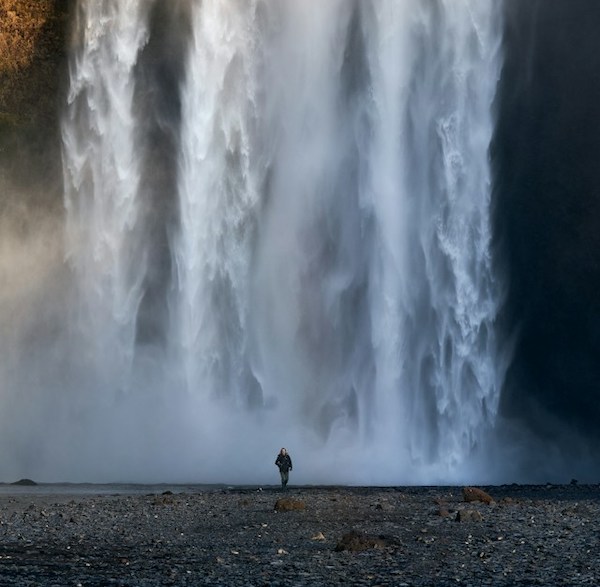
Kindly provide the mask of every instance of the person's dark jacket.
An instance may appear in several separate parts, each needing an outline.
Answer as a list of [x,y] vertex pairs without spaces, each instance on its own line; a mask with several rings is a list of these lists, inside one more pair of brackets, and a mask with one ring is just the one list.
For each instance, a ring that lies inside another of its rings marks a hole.
[[292,462],[291,458],[288,453],[284,455],[280,454],[276,458],[275,464],[279,467],[280,471],[286,472],[292,469]]

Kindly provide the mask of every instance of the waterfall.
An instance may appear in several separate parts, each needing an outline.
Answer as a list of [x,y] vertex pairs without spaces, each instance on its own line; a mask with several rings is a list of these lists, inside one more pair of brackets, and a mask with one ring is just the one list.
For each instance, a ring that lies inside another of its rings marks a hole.
[[490,186],[488,146],[493,128],[491,108],[499,72],[500,14],[491,3],[350,2],[335,0],[325,3],[199,3],[194,14],[194,34],[183,95],[184,119],[180,191],[181,229],[174,247],[178,271],[176,340],[182,347],[189,391],[215,397],[230,395],[238,405],[274,406],[287,421],[305,427],[323,442],[338,434],[341,448],[351,435],[363,447],[389,446],[399,457],[390,478],[411,463],[445,465],[448,473],[470,453],[495,421],[502,375],[493,327],[499,301],[490,260]]
[[[403,2],[375,3],[368,16],[369,63],[372,77],[371,117],[373,121],[372,144],[366,156],[371,168],[364,194],[376,222],[376,238],[370,263],[371,281],[370,307],[373,324],[372,339],[375,350],[376,402],[382,407],[378,420],[382,438],[395,438],[411,462],[436,462],[436,469],[452,471],[482,440],[482,434],[494,423],[504,370],[493,327],[500,301],[500,289],[494,278],[490,252],[490,178],[488,148],[493,129],[491,109],[499,73],[500,12],[492,3],[468,2],[431,4]],[[403,56],[402,65],[394,67],[399,55]]]
[[[69,352],[88,394],[104,394],[103,410],[88,415],[98,436],[106,425],[113,439],[115,465],[105,470],[151,480],[164,476],[197,481],[264,482],[270,478],[275,451],[285,444],[297,459],[297,482],[388,483],[450,481],[475,473],[474,457],[493,431],[504,372],[494,325],[501,301],[491,259],[489,145],[493,129],[492,105],[500,69],[501,11],[494,0],[376,0],[366,1],[224,0],[189,2],[189,41],[180,87],[171,88],[180,98],[177,161],[174,217],[165,220],[171,266],[170,282],[164,289],[164,331],[155,349],[138,341],[153,234],[147,219],[151,205],[144,191],[146,135],[139,131],[146,122],[139,114],[139,63],[150,34],[150,4],[140,0],[78,1],[76,45],[71,56],[70,87],[63,128],[68,254],[74,280]],[[116,447],[130,446],[123,457]]]
[[[396,80],[388,74],[392,58],[388,47],[379,45],[374,55],[375,70],[384,75],[377,81],[382,107],[377,110],[383,128],[377,128],[374,155],[376,178],[372,192],[380,197],[374,202],[382,239],[378,261],[373,264],[379,292],[388,297],[376,301],[383,373],[389,373],[387,395],[399,387],[409,392],[401,398],[401,412],[409,429],[405,444],[418,463],[438,458],[451,472],[482,439],[483,432],[495,421],[503,370],[493,327],[499,303],[499,285],[494,281],[490,253],[490,180],[488,147],[493,129],[491,108],[499,72],[499,11],[489,3],[465,2],[441,2],[436,11],[414,6],[406,16],[391,2],[388,13],[378,15],[389,31],[401,31],[400,23],[412,19],[413,46],[408,50],[405,39],[397,39],[396,51],[407,50],[413,60],[409,79]],[[396,342],[387,335],[390,323],[402,334]],[[389,120],[401,121],[398,128],[388,124]],[[436,43],[426,37],[436,31]],[[402,373],[398,366],[397,356],[402,356]],[[399,172],[393,160],[402,160]],[[404,111],[397,113],[398,103],[403,104]]]
[[255,25],[256,2],[208,2],[195,4],[192,14],[193,33],[182,100],[181,176],[179,182],[181,226],[174,243],[177,289],[172,340],[175,355],[179,355],[187,389],[208,398],[221,394],[232,394],[242,405],[252,394],[252,380],[247,358],[248,307],[251,252],[253,244],[261,179],[260,162],[255,154],[256,91],[255,53],[257,49]]
[[137,312],[141,298],[146,263],[144,240],[150,237],[144,233],[143,214],[139,191],[141,169],[136,138],[137,120],[134,102],[134,71],[139,54],[147,39],[143,0],[110,0],[106,2],[79,2],[76,13],[75,34],[76,41],[71,60],[68,106],[63,125],[65,203],[67,211],[67,253],[77,279],[78,297],[72,321],[83,346],[79,350],[95,377],[103,380],[105,386],[127,387],[134,351]]

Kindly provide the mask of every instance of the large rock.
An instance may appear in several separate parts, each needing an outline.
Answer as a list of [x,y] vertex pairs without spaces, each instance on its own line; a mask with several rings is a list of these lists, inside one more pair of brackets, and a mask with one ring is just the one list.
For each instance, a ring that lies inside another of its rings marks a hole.
[[381,537],[373,537],[352,529],[351,531],[343,535],[334,549],[338,552],[346,550],[353,552],[357,552],[377,548],[383,548],[387,546],[386,540]]
[[488,494],[484,491],[478,488],[472,487],[463,487],[463,497],[465,502],[476,502],[478,501],[490,505],[488,504],[494,503],[494,499]]
[[281,512],[303,510],[305,509],[305,502],[300,500],[296,500],[291,498],[279,498],[276,502],[274,507],[275,511]]
[[27,478],[24,478],[12,483],[12,485],[27,486],[36,486],[37,484],[36,482],[32,480]]

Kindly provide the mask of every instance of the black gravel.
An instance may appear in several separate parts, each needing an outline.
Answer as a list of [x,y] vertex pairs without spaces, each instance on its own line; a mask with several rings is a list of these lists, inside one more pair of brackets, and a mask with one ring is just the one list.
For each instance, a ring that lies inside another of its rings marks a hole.
[[[227,585],[392,585],[396,586],[503,585],[600,585],[600,485],[520,486],[483,487],[496,501],[490,505],[463,502],[461,487],[379,488],[313,487],[292,488],[284,494],[272,488],[171,489],[172,493],[101,495],[0,495],[0,585],[82,585]],[[335,550],[344,535],[351,531],[365,538],[365,551]],[[304,501],[305,510],[276,513],[273,505],[281,497]]]

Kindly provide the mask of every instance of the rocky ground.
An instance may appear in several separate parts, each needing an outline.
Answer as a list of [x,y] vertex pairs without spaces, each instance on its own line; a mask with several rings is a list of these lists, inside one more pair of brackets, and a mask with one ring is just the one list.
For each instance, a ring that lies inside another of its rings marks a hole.
[[[375,488],[319,487],[290,488],[284,495],[275,489],[176,487],[110,494],[65,492],[6,492],[0,495],[0,585],[9,585],[315,585],[565,585],[600,585],[600,486],[513,486],[482,488],[494,499],[493,503],[466,502],[461,487]],[[291,511],[275,511],[276,501],[284,496],[288,501]]]

